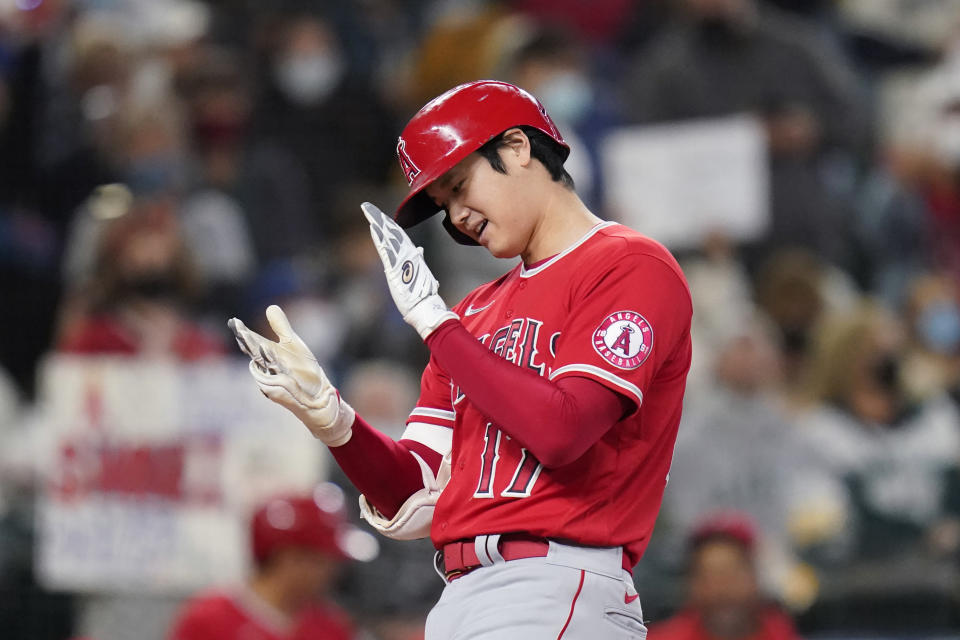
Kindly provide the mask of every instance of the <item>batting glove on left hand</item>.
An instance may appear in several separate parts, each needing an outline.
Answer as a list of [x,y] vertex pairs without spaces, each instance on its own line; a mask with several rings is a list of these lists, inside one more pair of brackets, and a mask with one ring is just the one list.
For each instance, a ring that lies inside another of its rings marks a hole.
[[237,318],[229,319],[228,325],[235,335],[241,350],[251,358],[250,371],[264,395],[289,410],[301,420],[314,436],[330,447],[341,446],[350,440],[355,414],[353,408],[342,399],[305,343],[293,330],[280,306],[272,305],[266,309],[267,320],[279,340],[274,342],[249,329]]
[[447,319],[460,319],[445,303],[437,293],[439,285],[423,258],[423,250],[413,244],[403,229],[373,204],[366,202],[360,206],[370,225],[371,235],[382,262],[392,296],[404,320],[413,327],[424,340]]

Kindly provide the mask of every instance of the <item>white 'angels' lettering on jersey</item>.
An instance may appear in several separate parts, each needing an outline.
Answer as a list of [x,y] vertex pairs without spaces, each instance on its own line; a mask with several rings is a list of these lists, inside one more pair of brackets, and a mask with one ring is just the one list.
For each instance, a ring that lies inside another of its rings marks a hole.
[[557,357],[556,356],[556,347],[557,343],[562,333],[558,331],[553,334],[550,339],[549,344],[549,350],[553,358]]
[[493,333],[488,346],[493,352],[518,366],[525,367],[537,372],[539,376],[544,376],[545,363],[535,361],[540,350],[537,345],[540,334],[540,328],[545,324],[541,321],[530,318],[516,318]]

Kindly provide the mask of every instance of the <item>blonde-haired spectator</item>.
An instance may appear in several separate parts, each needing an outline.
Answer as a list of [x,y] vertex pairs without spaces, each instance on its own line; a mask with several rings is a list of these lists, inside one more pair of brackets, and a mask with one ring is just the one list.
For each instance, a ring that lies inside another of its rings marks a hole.
[[960,471],[960,414],[944,394],[916,401],[907,393],[902,372],[906,334],[900,319],[876,303],[866,301],[858,309],[828,318],[817,332],[807,375],[807,388],[812,405],[798,421],[795,463],[802,473],[789,524],[799,550],[824,573],[823,582],[834,594],[854,598],[869,592],[879,575],[890,593],[925,593],[928,603],[944,596],[944,558],[958,550],[957,537],[942,534],[956,529],[958,513],[950,488]]

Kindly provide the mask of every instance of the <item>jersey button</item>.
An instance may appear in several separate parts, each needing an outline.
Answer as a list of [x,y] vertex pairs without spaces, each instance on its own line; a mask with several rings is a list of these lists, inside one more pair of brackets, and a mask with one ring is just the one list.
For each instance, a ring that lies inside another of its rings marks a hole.
[[445,530],[447,527],[447,523],[445,522],[441,524],[441,530]]
[[460,460],[459,465],[460,470],[463,470],[465,467],[465,462]]
[[508,319],[512,317],[513,313],[513,309],[509,309],[505,312],[504,317]]
[[526,288],[527,285],[528,284],[524,281],[519,284],[519,289],[521,289],[521,290]]

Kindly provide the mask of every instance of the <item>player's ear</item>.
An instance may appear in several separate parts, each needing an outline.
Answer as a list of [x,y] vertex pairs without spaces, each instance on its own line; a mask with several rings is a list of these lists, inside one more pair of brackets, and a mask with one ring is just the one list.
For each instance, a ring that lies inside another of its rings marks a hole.
[[515,156],[517,161],[520,165],[525,167],[529,164],[531,157],[530,140],[521,129],[516,127],[507,130],[502,135],[502,148],[504,152],[509,153]]

